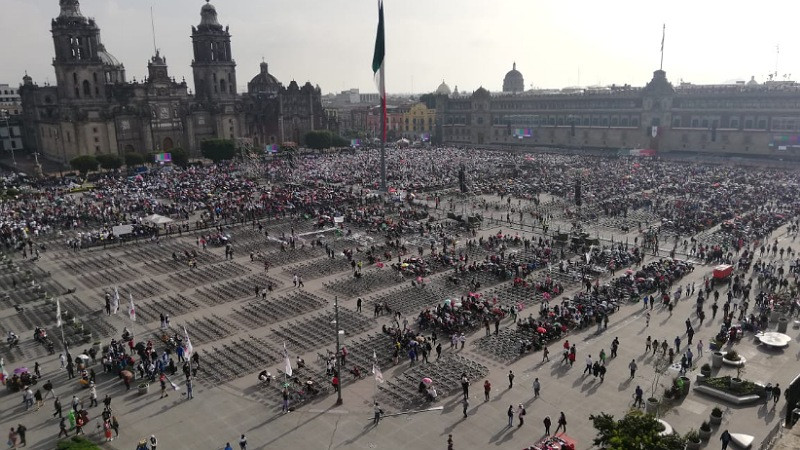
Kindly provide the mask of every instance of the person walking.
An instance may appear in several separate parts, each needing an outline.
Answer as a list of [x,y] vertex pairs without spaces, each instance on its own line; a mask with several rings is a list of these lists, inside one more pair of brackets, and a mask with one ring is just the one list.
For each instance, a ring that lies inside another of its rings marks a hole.
[[18,424],[18,426],[16,430],[16,432],[19,438],[21,446],[25,447],[26,445],[26,433],[27,429],[24,425],[20,424]]
[[151,446],[150,450],[156,450],[157,448],[157,440],[155,436],[153,435],[151,435],[149,439],[150,444]]
[[591,374],[592,372],[593,361],[592,360],[591,355],[587,355],[585,359],[586,366],[584,372],[583,371],[584,376],[587,373]]
[[551,420],[549,416],[545,416],[545,418],[543,420],[543,424],[545,428],[545,436],[550,436],[550,432]]
[[465,396],[462,402],[463,408],[463,417],[466,418],[467,418],[467,410],[469,406],[468,398],[466,397]]
[[453,438],[452,434],[450,434],[448,435],[447,446],[447,450],[454,450]]
[[114,431],[115,433],[115,437],[119,437],[119,431],[120,425],[116,416],[112,416],[111,419],[111,427]]
[[549,350],[547,346],[544,346],[543,349],[543,355],[542,362],[546,362],[545,361],[549,362]]
[[34,397],[36,404],[37,408],[37,412],[40,409],[43,404],[43,400],[42,396],[41,391],[42,390],[38,389],[34,392]]
[[540,383],[538,378],[535,378],[532,385],[534,392],[534,398],[539,397],[540,391]]
[[55,412],[53,413],[53,417],[59,416],[57,417],[62,418],[62,406],[58,396],[55,397],[54,406]]
[[66,418],[62,417],[60,420],[59,424],[59,428],[60,430],[58,435],[57,438],[61,438],[61,437],[63,433],[64,437],[68,437],[69,436],[66,424]]
[[635,373],[637,369],[637,365],[635,361],[635,359],[632,359],[630,363],[629,362],[630,376],[631,379],[635,377]]
[[191,377],[187,377],[186,381],[187,395],[187,399],[193,399],[193,383]]
[[524,423],[524,416],[526,415],[526,411],[524,405],[520,403],[518,406],[518,410],[517,413],[519,422],[518,424],[518,428],[521,427]]
[[697,355],[698,357],[702,357],[703,355],[703,343],[702,339],[700,340],[699,340],[696,346],[697,350]]
[[634,406],[637,407],[641,407],[644,405],[643,398],[643,392],[642,388],[638,385],[637,386],[634,395]]
[[779,387],[779,383],[776,383],[774,387],[772,389],[772,397],[774,402],[773,405],[773,409],[776,406],[780,398],[781,392],[781,388]]
[[96,386],[95,388],[94,382],[90,382],[90,403],[89,407],[98,406],[97,397]]
[[512,389],[513,387],[513,381],[515,377],[515,376],[512,370],[510,370],[508,376],[509,381],[509,385],[508,389]]
[[8,435],[8,443],[9,447],[13,449],[16,448],[18,438],[18,434],[12,426]]
[[508,427],[512,427],[513,425],[514,412],[513,405],[509,405],[509,407],[507,411],[508,421]]
[[649,310],[646,314],[646,327],[649,327],[649,325],[651,317]]
[[566,429],[567,421],[564,412],[562,411],[559,416],[557,429],[555,431],[556,435],[563,426],[563,432],[566,433]]
[[247,448],[247,440],[245,436],[245,434],[241,434],[239,441],[240,450],[246,450]]
[[374,411],[373,424],[376,425],[380,422],[381,416],[383,412],[381,408],[379,407],[379,403],[375,401],[374,406]]
[[725,430],[724,430],[720,437],[721,443],[722,441],[722,445],[721,450],[726,450],[732,438],[731,435],[727,429]]
[[357,312],[361,313],[362,311],[362,303],[363,301],[361,297],[360,296],[357,300],[357,309],[356,307]]
[[489,401],[490,399],[491,384],[487,378],[484,383],[484,387],[485,401]]
[[45,388],[45,393],[43,399],[47,399],[49,395],[55,396],[52,383],[49,379],[43,386],[44,390]]

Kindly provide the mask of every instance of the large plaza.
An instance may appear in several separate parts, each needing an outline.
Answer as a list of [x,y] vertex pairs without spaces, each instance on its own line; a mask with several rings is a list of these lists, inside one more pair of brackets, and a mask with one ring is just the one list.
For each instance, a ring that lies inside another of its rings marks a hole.
[[[596,433],[588,416],[605,412],[621,418],[633,405],[636,386],[658,399],[679,375],[681,355],[689,348],[695,355],[685,374],[694,387],[702,365],[711,362],[709,344],[720,331],[729,285],[721,283],[707,291],[702,324],[697,315],[697,297],[718,264],[730,262],[749,295],[732,297],[733,304],[749,299],[745,330],[760,291],[772,293],[771,280],[784,271],[791,287],[775,287],[775,295],[794,293],[796,199],[784,190],[798,184],[794,171],[645,159],[485,153],[446,149],[390,151],[389,172],[393,194],[384,199],[367,184],[377,162],[373,151],[296,158],[294,171],[281,161],[229,166],[227,171],[205,170],[96,180],[93,191],[71,193],[44,184],[35,188],[53,197],[31,195],[27,208],[10,200],[10,227],[50,214],[50,220],[28,229],[32,252],[8,251],[2,266],[5,295],[0,321],[4,332],[15,331],[21,344],[2,352],[7,373],[41,364],[41,377],[32,390],[51,380],[67,414],[75,394],[89,414],[85,435],[101,443],[102,405],[89,408],[91,391],[61,368],[55,299],[59,300],[71,358],[98,351],[93,369],[98,400],[110,395],[112,412],[120,423],[119,436],[102,446],[124,449],[155,435],[162,448],[222,448],[246,435],[250,448],[446,448],[449,434],[456,448],[527,448],[543,437],[546,415],[556,428],[560,411],[568,418],[567,435],[582,449],[590,448]],[[753,436],[755,449],[781,431],[785,400],[736,405],[690,389],[688,395],[662,401],[656,414],[681,435],[698,428],[716,405],[724,411],[721,425],[713,427],[708,447],[717,448],[722,430]],[[789,325],[789,347],[774,349],[759,344],[750,330],[736,343],[723,345],[746,359],[745,380],[786,387],[797,374],[797,329]],[[121,343],[125,329],[143,346],[150,340],[156,359],[173,359],[164,398],[155,372],[146,394],[138,391],[142,379],[135,348],[128,391],[116,365],[106,374],[101,361],[112,339]],[[41,408],[26,409],[19,391],[4,393],[2,415],[7,427],[25,424],[29,448],[53,448],[59,426],[50,396]],[[200,363],[191,365],[194,398],[189,398],[173,338],[185,339],[184,327]],[[675,350],[674,364],[655,380],[654,367],[661,356],[645,350],[648,335]],[[347,356],[340,372],[342,404],[338,406],[329,357],[336,349],[337,328]],[[120,242],[108,238],[106,225],[125,222],[142,235]],[[45,327],[55,346],[53,354],[33,339],[33,327]],[[165,219],[156,238],[141,219],[156,212]],[[586,357],[599,361],[602,355],[604,378],[585,372]],[[105,298],[119,292],[119,313],[106,315]],[[574,366],[562,360],[565,340],[577,347]],[[463,164],[467,173],[467,194],[459,194],[456,173]],[[575,206],[574,179],[582,179],[582,207]],[[735,367],[722,366],[712,376],[738,376]],[[461,378],[465,373],[469,383],[465,418]],[[385,412],[379,424],[373,424],[374,401]],[[640,298],[653,293],[658,302],[645,308]],[[291,361],[293,376],[286,376],[284,345]],[[468,229],[458,218],[482,216]],[[289,412],[282,412],[283,386],[287,387]],[[371,370],[376,361],[384,381],[378,384]],[[711,310],[715,289],[719,294],[719,315]],[[532,385],[538,377],[542,392],[535,398]],[[664,290],[673,306],[665,306],[658,292]],[[128,313],[130,298],[135,303],[136,321]],[[519,405],[525,407],[524,424],[519,427]],[[509,405],[513,411],[513,426],[507,426]],[[488,401],[483,394],[487,379],[491,386]],[[548,346],[549,361],[543,359],[542,344]],[[265,369],[271,382],[258,379]],[[631,379],[630,361],[638,367]]]

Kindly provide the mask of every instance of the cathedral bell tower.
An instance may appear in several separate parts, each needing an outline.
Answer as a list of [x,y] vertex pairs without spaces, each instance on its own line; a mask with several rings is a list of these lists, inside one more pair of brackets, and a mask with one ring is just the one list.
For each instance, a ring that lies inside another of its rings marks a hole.
[[207,2],[201,9],[201,23],[196,27],[192,27],[192,36],[194,58],[192,64],[196,96],[199,101],[206,101],[233,100],[236,96],[236,85],[235,62],[232,58],[230,40],[231,36],[226,28],[219,24],[215,7]]
[[103,86],[104,80],[103,64],[97,52],[101,49],[99,30],[93,19],[88,19],[81,14],[79,0],[60,0],[60,15],[51,21],[51,31],[53,38],[55,50],[55,56],[53,63],[56,74],[59,97],[65,99],[85,99],[100,98],[104,92]]

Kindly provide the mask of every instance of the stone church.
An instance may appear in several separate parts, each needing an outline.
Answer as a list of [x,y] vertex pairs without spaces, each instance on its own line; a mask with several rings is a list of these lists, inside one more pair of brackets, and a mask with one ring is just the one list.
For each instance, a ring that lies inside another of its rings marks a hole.
[[194,94],[190,94],[187,82],[170,77],[166,57],[158,52],[149,61],[147,79],[139,81],[126,80],[125,67],[103,46],[97,22],[81,14],[79,0],[60,0],[60,15],[50,23],[55,51],[53,63],[56,74],[56,86],[38,86],[26,73],[20,93],[22,99],[25,144],[48,159],[66,164],[74,157],[82,155],[161,152],[181,147],[193,155],[199,154],[201,142],[206,139],[225,138],[258,150],[269,144],[292,142],[302,145],[305,132],[326,128],[327,124],[322,106],[320,88],[307,83],[301,87],[293,80],[286,88],[269,72],[267,64],[262,62],[260,72],[248,84],[248,93],[237,93],[236,64],[233,58],[229,28],[219,24],[215,7],[208,2],[202,6],[200,23],[192,28]]

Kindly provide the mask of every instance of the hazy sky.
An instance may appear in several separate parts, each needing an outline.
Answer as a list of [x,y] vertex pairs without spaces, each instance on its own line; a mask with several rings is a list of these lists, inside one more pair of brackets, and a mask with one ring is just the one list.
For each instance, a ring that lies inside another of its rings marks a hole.
[[[794,35],[800,2],[780,1],[768,3],[676,0],[655,4],[633,0],[559,2],[534,0],[385,0],[387,91],[392,92],[431,92],[444,78],[450,86],[469,92],[482,85],[491,91],[501,90],[503,76],[515,60],[529,87],[555,88],[574,85],[619,84],[645,85],[659,64],[662,23],[667,25],[664,67],[671,82],[718,83],[755,76],[761,82],[776,68],[776,45],[781,45],[777,68],[781,78],[788,73],[800,79],[800,45]],[[377,0],[215,0],[220,22],[230,28],[240,91],[257,71],[263,56],[272,72],[286,86],[292,79],[319,85],[325,93],[356,87],[365,92],[375,92],[370,69],[377,22]],[[184,75],[192,87],[190,27],[199,23],[202,0],[81,0],[82,13],[97,20],[106,49],[125,64],[128,78],[142,78],[153,49],[149,7],[154,8],[157,45],[168,60],[170,72],[178,80]],[[1,0],[0,28],[6,41],[0,48],[0,83],[19,84],[25,70],[39,83],[55,80],[51,63],[54,53],[50,32],[50,20],[59,14],[58,0]]]

